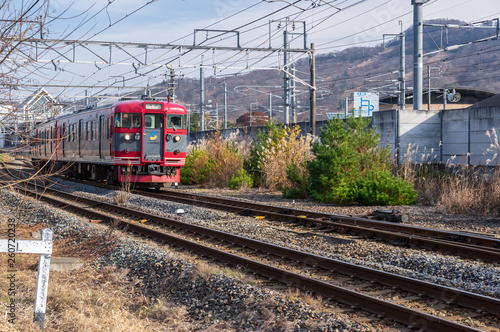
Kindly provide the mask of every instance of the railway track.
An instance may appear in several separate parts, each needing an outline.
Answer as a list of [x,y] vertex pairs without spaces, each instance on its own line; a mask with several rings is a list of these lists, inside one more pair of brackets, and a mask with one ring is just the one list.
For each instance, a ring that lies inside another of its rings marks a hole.
[[434,229],[394,223],[363,218],[352,217],[279,207],[224,198],[190,194],[169,190],[160,192],[149,190],[132,190],[133,193],[150,197],[209,208],[223,210],[250,216],[264,216],[270,219],[282,221],[313,227],[320,227],[327,231],[334,231],[341,234],[355,234],[370,238],[376,238],[390,241],[395,244],[413,246],[430,250],[437,250],[456,255],[498,263],[500,259],[500,239],[483,235],[472,234]]
[[[235,266],[243,266],[257,274],[286,284],[317,293],[354,307],[363,309],[383,317],[388,317],[413,328],[428,331],[479,331],[455,321],[445,319],[389,301],[378,298],[390,291],[410,292],[410,303],[421,302],[420,307],[425,307],[426,298],[440,299],[443,307],[451,306],[455,309],[447,309],[445,315],[458,316],[452,312],[463,311],[455,306],[470,308],[465,317],[475,317],[479,311],[493,315],[500,315],[500,300],[454,289],[363,267],[238,236],[153,215],[115,205],[76,196],[60,191],[44,188],[44,196],[33,190],[28,193],[33,196],[89,217],[115,223],[119,220],[119,228],[180,247]],[[173,229],[182,234],[189,233],[191,236],[168,234],[164,231],[140,225],[132,220],[142,220]],[[352,285],[336,285],[330,281],[335,279],[332,274],[347,275]],[[371,296],[367,290],[377,289]],[[224,250],[216,249],[215,246],[227,248]],[[353,278],[361,280],[352,284]],[[199,240],[195,241],[189,239],[194,237]],[[292,268],[298,264],[299,268]],[[272,262],[268,262],[272,256]]]
[[[284,208],[270,205],[202,195],[181,192],[177,190],[145,190],[133,189],[132,193],[149,197],[202,207],[226,211],[251,216],[263,216],[272,220],[281,221],[311,227],[321,228],[323,232],[335,232],[341,234],[349,234],[358,235],[371,239],[381,239],[397,245],[410,246],[421,248],[433,251],[441,251],[449,254],[496,263],[500,263],[500,239],[485,235],[441,230],[357,217],[351,217],[290,208]],[[77,182],[109,189],[115,190],[116,186],[107,185],[83,180],[78,180]]]

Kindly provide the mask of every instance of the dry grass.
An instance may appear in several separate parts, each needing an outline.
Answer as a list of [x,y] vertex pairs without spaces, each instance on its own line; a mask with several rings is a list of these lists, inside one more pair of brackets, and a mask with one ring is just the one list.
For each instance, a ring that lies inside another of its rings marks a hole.
[[[500,216],[500,171],[496,168],[464,165],[465,160],[457,160],[456,156],[452,156],[445,166],[427,163],[435,159],[433,152],[427,153],[419,153],[417,149],[409,145],[404,157],[405,161],[398,170],[399,175],[409,181],[414,183],[415,187],[419,194],[417,202],[424,205],[435,205],[438,211],[446,213],[463,214],[490,215]],[[490,138],[491,144],[487,151],[493,156],[486,161],[488,165],[498,164],[497,158],[500,151],[500,146],[496,131],[493,128],[491,132],[487,130],[486,135]]]
[[121,189],[121,190],[117,192],[113,198],[113,202],[117,205],[124,205],[128,203],[130,196],[130,192],[124,191],[126,190]]
[[114,203],[117,205],[126,205],[128,202],[130,197],[131,189],[131,170],[132,168],[130,164],[129,165],[126,169],[126,174],[124,174],[124,179],[125,180],[120,183],[120,189],[115,195],[113,198]]
[[278,142],[271,144],[269,148],[264,148],[260,157],[261,165],[260,165],[267,189],[268,188],[274,189],[282,187],[289,187],[292,185],[287,178],[287,166],[293,164],[297,166],[302,174],[307,172],[304,166],[304,162],[313,158],[311,148],[312,136],[308,134],[304,136],[300,136],[301,130],[298,126],[293,129],[288,128],[284,128],[285,134],[283,138]]
[[226,277],[231,278],[246,284],[253,285],[257,284],[258,282],[253,276],[246,273],[242,271],[236,269],[222,268],[220,266],[204,261],[191,257],[187,257],[184,255],[185,259],[191,261],[195,262],[195,266],[191,276],[193,280],[204,279],[208,280],[212,275],[219,274],[224,274]]
[[[50,275],[45,326],[45,331],[191,331],[193,327],[186,316],[186,307],[170,305],[163,300],[150,300],[134,291],[134,281],[127,278],[129,270],[106,267],[100,270],[85,268],[76,271],[62,272],[51,271]],[[17,254],[16,259],[16,324],[9,323],[5,317],[0,317],[0,331],[35,331],[39,330],[33,322],[33,309],[36,286],[36,272],[32,268],[36,266],[39,258],[35,255],[25,255]],[[104,233],[102,236],[86,238],[82,241],[77,237],[54,241],[53,257],[71,256],[86,259],[91,259],[104,254],[114,246],[115,238]],[[9,282],[7,278],[7,254],[0,254],[0,312],[5,313],[7,309]],[[17,235],[21,238],[29,238],[30,233],[41,227],[19,225]],[[0,228],[7,227],[3,223]]]
[[472,167],[462,166],[457,173],[448,181],[443,182],[442,187],[442,194],[437,204],[437,209],[444,212],[460,214],[495,215],[500,216],[500,171],[497,170],[490,176],[485,169]]
[[[78,271],[70,272],[51,272],[47,305],[47,314],[45,322],[45,331],[151,331],[160,329],[170,331],[178,331],[179,326],[188,327],[190,322],[183,322],[185,307],[176,307],[160,306],[156,303],[150,304],[143,298],[132,296],[134,286],[122,279],[123,271],[83,269]],[[33,323],[33,306],[36,283],[36,272],[27,270],[16,272],[18,292],[16,296],[17,307],[16,312],[17,319],[15,324],[10,324],[5,319],[0,320],[0,330],[5,331],[36,331],[37,327]],[[6,293],[0,290],[2,311],[5,312]],[[1,273],[0,289],[7,289],[5,283],[5,273]],[[114,284],[113,280],[120,280]]]
[[226,187],[233,174],[236,174],[243,164],[244,159],[242,155],[239,154],[237,148],[231,141],[222,139],[220,132],[216,132],[213,138],[208,141],[207,148],[213,160],[213,168],[209,176],[208,187]]

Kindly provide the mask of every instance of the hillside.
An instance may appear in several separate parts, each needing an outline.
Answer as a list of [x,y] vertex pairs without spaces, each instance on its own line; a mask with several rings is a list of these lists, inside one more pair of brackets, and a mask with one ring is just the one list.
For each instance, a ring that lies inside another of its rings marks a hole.
[[[325,113],[343,111],[344,97],[351,96],[353,91],[366,91],[370,88],[379,87],[389,84],[385,82],[370,82],[365,79],[382,74],[390,74],[377,78],[379,80],[396,79],[398,74],[388,73],[399,70],[399,41],[394,39],[388,42],[385,49],[381,45],[370,47],[353,47],[341,51],[316,55],[316,63],[318,92],[317,97],[318,119],[325,119]],[[424,89],[427,89],[427,69],[430,64],[432,68],[432,88],[457,87],[467,87],[500,93],[500,82],[497,78],[500,70],[497,66],[500,60],[497,54],[500,49],[500,39],[491,41],[471,44],[453,51],[436,53],[424,58]],[[235,92],[234,88],[240,85],[283,86],[283,74],[276,71],[253,71],[247,74],[226,78],[229,104],[237,106],[230,107],[229,120],[235,122],[238,117],[249,111],[252,103],[252,111],[267,111],[268,103],[268,93],[279,96],[283,95],[282,88],[263,89],[266,93],[258,93],[247,95]],[[436,51],[442,42],[444,46],[470,42],[496,34],[496,29],[449,29],[448,35],[438,27],[424,27],[424,52]],[[185,78],[177,81],[177,98],[181,103],[196,105],[190,108],[196,112],[199,108],[199,79]],[[205,77],[206,101],[211,100],[214,108],[217,102],[222,110],[223,98],[222,78]],[[406,87],[413,87],[413,28],[406,30]],[[298,121],[308,119],[309,94],[304,92],[298,99],[302,108]],[[298,76],[309,82],[307,59],[297,63]],[[433,20],[425,23],[466,24],[456,20]],[[279,98],[273,98],[273,108],[279,106],[283,100]],[[275,118],[282,122],[282,112]],[[297,83],[297,88],[305,90],[301,85]],[[391,86],[382,90],[392,90]],[[381,92],[381,96],[388,93]]]

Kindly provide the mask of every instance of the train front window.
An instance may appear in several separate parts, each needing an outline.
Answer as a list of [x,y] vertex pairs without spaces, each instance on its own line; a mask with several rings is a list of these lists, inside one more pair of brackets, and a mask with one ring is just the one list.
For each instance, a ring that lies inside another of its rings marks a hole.
[[144,117],[144,128],[149,129],[154,129],[163,128],[163,115],[161,114],[145,114]]
[[140,128],[141,126],[141,114],[139,113],[116,113],[115,116],[115,127],[118,128]]
[[172,129],[185,129],[187,128],[186,115],[176,114],[169,114],[167,120],[167,128]]

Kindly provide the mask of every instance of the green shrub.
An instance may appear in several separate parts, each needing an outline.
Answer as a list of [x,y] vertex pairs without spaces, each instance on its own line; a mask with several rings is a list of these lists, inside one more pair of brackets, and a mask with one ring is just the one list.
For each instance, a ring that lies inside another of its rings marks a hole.
[[320,142],[312,144],[312,150],[316,158],[306,163],[310,175],[308,192],[313,199],[325,203],[332,203],[345,205],[356,204],[362,204],[371,205],[375,204],[392,205],[410,204],[415,201],[416,193],[411,185],[406,181],[394,177],[388,168],[391,166],[390,151],[388,147],[383,149],[378,147],[380,135],[372,128],[367,128],[370,122],[369,118],[360,118],[349,117],[346,122],[340,119],[331,119],[320,133]]
[[388,205],[392,206],[397,205],[405,205],[414,204],[417,197],[417,191],[407,182],[402,179],[395,177],[388,171],[377,172],[373,171],[367,173],[364,177],[355,183],[353,192],[357,195],[357,200],[359,204],[368,205]]
[[295,164],[289,164],[287,167],[287,177],[291,184],[290,186],[285,186],[280,188],[281,191],[284,198],[293,198],[302,199],[307,198],[308,180],[309,178],[308,173],[303,171],[306,167],[299,168],[299,166]]
[[238,171],[236,175],[234,173],[228,183],[228,186],[233,189],[238,189],[242,187],[247,187],[249,188],[253,186],[253,180],[252,178],[246,171],[242,166]]

